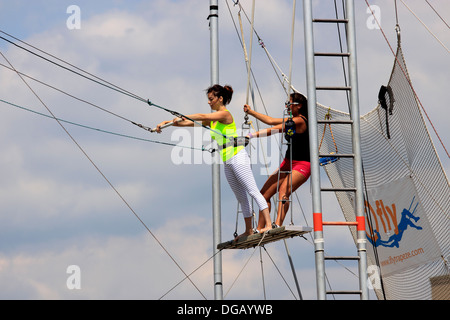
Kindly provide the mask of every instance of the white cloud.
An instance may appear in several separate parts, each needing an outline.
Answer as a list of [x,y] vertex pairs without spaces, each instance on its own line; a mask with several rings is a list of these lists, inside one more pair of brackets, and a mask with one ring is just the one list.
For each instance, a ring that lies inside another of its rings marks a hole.
[[[184,299],[188,298],[201,299],[203,298],[188,280],[176,286],[185,277],[148,233],[142,232],[135,236],[119,237],[88,237],[77,239],[69,243],[55,244],[39,252],[25,252],[0,255],[0,280],[3,289],[0,294],[2,298],[48,299],[159,299],[167,293],[164,299]],[[193,216],[188,216],[175,220],[170,220],[163,226],[153,232],[186,273],[190,273],[207,261],[211,256],[209,224],[205,219]],[[224,293],[229,292],[227,299],[262,299],[262,283],[259,250],[255,252],[245,269],[243,264],[253,255],[253,248],[243,252],[233,251],[223,252]],[[288,299],[294,298],[263,250],[264,270],[268,299],[278,299],[284,296]],[[211,286],[212,268],[212,259],[192,275],[192,281],[208,299],[213,299]],[[78,265],[81,270],[81,290],[69,290],[65,284],[69,276],[66,272],[69,265]],[[291,282],[290,272],[282,252],[269,246],[268,251],[285,278]],[[238,281],[230,288],[238,275]],[[295,290],[295,286],[290,283],[291,290]],[[302,270],[299,277],[303,277]]]
[[[2,209],[0,216],[0,297],[30,299],[117,299],[122,298],[157,299],[184,277],[150,237],[128,209],[54,121],[1,104],[0,145],[2,149],[0,160],[0,201]],[[126,10],[109,5],[100,8],[82,7],[82,29],[70,31],[65,27],[63,9],[60,24],[54,23],[47,29],[36,28],[25,40],[160,105],[186,113],[208,112],[204,91],[209,84],[209,34],[205,1],[160,1],[142,2]],[[102,171],[160,239],[188,273],[211,256],[211,171],[208,165],[174,165],[170,160],[172,148],[97,133],[65,125]],[[3,51],[17,69],[95,103],[127,118],[151,126],[173,115],[121,95],[61,70],[12,47]],[[448,58],[433,41],[424,36],[417,42],[414,35],[422,26],[411,27],[414,20],[401,15],[406,61],[415,86],[444,138],[449,136],[444,116],[448,92],[445,86],[449,75],[442,66]],[[365,5],[357,2],[360,80],[362,110],[368,111],[376,105],[379,86],[387,82],[394,60],[380,34],[365,28]],[[57,117],[113,131],[169,142],[171,129],[161,135],[152,135],[117,118],[30,82]],[[242,105],[245,101],[247,77],[242,52],[225,6],[221,4],[220,23],[221,82],[232,84],[235,90],[232,108],[237,124],[243,120]],[[257,4],[256,26],[266,45],[284,71],[288,71],[291,2],[265,1],[264,6]],[[285,98],[264,53],[255,40],[253,66],[270,115],[279,116]],[[2,68],[0,72],[0,97],[41,112],[47,112],[14,73]],[[305,298],[315,299],[314,262],[313,249],[309,243],[293,241],[292,250]],[[230,292],[229,299],[262,299],[259,252],[256,253]],[[223,238],[228,241],[234,231],[236,200],[222,175],[222,202]],[[224,293],[228,290],[252,251],[223,253]],[[265,257],[267,296],[272,299],[292,298],[270,261]],[[66,269],[69,264],[79,264],[82,270],[82,291],[70,291],[65,287]],[[211,260],[193,278],[208,298],[213,299]],[[295,86],[305,91],[302,40],[297,40],[294,67]],[[201,297],[187,280],[166,297],[180,299]],[[289,285],[295,290],[282,246],[278,243],[270,253],[281,266],[283,275],[289,275]],[[383,27],[394,29],[390,1],[378,1],[383,13]],[[311,220],[309,185],[304,185],[299,192],[307,218]],[[302,8],[297,4],[296,39],[303,39]],[[266,178],[254,169],[259,186]],[[334,250],[342,243],[332,241],[327,248]],[[336,101],[326,96],[324,102],[333,107]],[[342,242],[353,249],[347,235]],[[330,239],[340,237],[330,230]],[[324,77],[331,81],[332,75],[327,72]],[[248,42],[248,26],[245,21],[246,38]],[[24,16],[17,15],[17,26]],[[414,2],[415,8],[420,8],[420,2]],[[296,218],[296,223],[302,223],[303,218]],[[11,34],[18,27],[10,26]]]

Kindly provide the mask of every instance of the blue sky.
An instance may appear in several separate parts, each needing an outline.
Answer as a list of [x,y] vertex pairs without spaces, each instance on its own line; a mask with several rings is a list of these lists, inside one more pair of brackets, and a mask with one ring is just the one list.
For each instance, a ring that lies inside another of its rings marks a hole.
[[[35,115],[2,103],[0,107],[1,116],[0,201],[0,299],[158,299],[184,276],[55,121]],[[167,1],[47,1],[0,1],[0,29],[157,104],[185,113],[208,112],[204,90],[209,84],[209,32],[207,20],[209,6],[205,0]],[[145,223],[187,272],[191,272],[212,255],[211,212],[211,170],[208,164],[174,164],[172,147],[124,138],[66,125],[72,135]],[[404,54],[411,78],[420,99],[447,148],[450,144],[447,111],[449,72],[448,53],[400,2],[399,16]],[[0,40],[0,50],[18,70],[129,119],[151,126],[173,117],[167,113],[66,72]],[[367,28],[367,5],[357,0],[356,8],[361,115],[376,107],[379,87],[388,82],[393,62],[393,56],[379,30]],[[172,128],[158,136],[148,133],[118,118],[31,81],[32,87],[57,117],[90,126],[137,137],[175,143]],[[247,76],[242,52],[225,2],[220,0],[220,81],[232,85],[235,91],[231,108],[238,124],[243,121],[242,106],[245,101]],[[255,26],[271,54],[286,73],[289,67],[291,0],[264,0],[263,4],[257,3]],[[264,53],[255,40],[252,65],[270,115],[279,116],[285,96]],[[315,300],[314,250],[310,242],[300,238],[289,241],[303,296]],[[48,112],[14,73],[2,67],[0,71],[0,98],[43,113]],[[231,299],[262,299],[259,252],[256,253],[226,298]],[[301,0],[297,5],[293,73],[293,84],[299,91],[306,92]],[[407,3],[446,45],[450,45],[449,29],[423,1],[414,0]],[[224,241],[232,237],[236,215],[236,201],[222,174],[222,232]],[[292,295],[268,258],[263,256],[268,299],[293,299]],[[225,294],[252,252],[223,252]],[[381,7],[381,24],[391,44],[395,47],[395,18],[392,0],[373,0],[369,3]],[[210,261],[192,277],[207,299],[213,299],[212,261]],[[333,253],[351,255],[353,245],[349,235],[330,231],[328,249]],[[267,248],[290,284],[295,289],[282,243]],[[338,265],[331,265],[327,270],[335,288],[357,281],[353,275]],[[201,295],[186,281],[166,296],[172,299],[199,299]],[[81,30],[69,30],[66,25],[68,5],[77,4],[81,10]],[[77,264],[81,269],[81,290],[68,290],[66,268]],[[312,225],[309,182],[297,191],[308,222]],[[318,69],[323,79],[331,82],[342,76],[335,65],[321,65]],[[337,41],[328,29],[317,33],[319,45],[337,50]],[[319,102],[341,110],[347,106],[341,96],[319,96]],[[450,161],[432,132],[432,136],[446,172],[450,167]],[[434,6],[449,21],[450,3],[435,1]],[[262,186],[266,178],[260,163],[253,168],[258,185]],[[324,6],[315,5],[314,10],[321,17],[334,11]],[[335,199],[326,199],[333,215],[340,216]],[[295,223],[305,224],[300,208],[296,204]],[[209,154],[191,153],[191,159],[207,158]],[[249,13],[251,1],[241,1]],[[194,135],[203,137],[205,131],[197,130]],[[247,43],[249,26],[245,24]]]

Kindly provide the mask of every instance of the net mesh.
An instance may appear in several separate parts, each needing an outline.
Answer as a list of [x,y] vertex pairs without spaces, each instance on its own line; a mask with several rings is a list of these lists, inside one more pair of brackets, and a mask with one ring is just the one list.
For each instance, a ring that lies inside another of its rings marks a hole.
[[[380,104],[373,110],[360,118],[361,134],[361,148],[363,161],[364,183],[366,190],[374,189],[405,177],[410,177],[419,198],[416,202],[420,202],[432,231],[422,235],[422,241],[431,243],[435,251],[433,258],[411,267],[384,275],[381,264],[382,286],[374,286],[378,299],[450,299],[450,275],[446,260],[450,251],[449,230],[450,194],[449,183],[431,139],[411,85],[403,54],[399,43],[392,73],[384,97],[386,101],[385,108]],[[354,187],[353,158],[341,158],[337,161],[323,167],[333,187]],[[332,124],[332,131],[340,154],[352,153],[351,130],[350,125]],[[350,192],[336,192],[336,196],[347,221],[355,221],[354,206],[354,194]],[[350,120],[350,114],[319,105],[317,111],[318,119],[323,119],[329,111],[333,120]],[[332,135],[324,135],[319,153],[324,154],[335,152],[335,146]],[[369,241],[368,244],[368,265],[376,265],[381,247],[376,248],[377,254]],[[356,230],[350,226],[353,237],[356,242]],[[323,132],[323,125],[319,125],[318,132]],[[392,114],[388,113],[391,107]]]

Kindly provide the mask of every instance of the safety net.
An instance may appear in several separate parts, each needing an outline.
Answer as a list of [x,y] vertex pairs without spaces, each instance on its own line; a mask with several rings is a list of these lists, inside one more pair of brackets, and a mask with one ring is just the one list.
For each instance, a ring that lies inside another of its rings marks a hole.
[[[450,276],[447,261],[450,250],[449,225],[450,198],[449,183],[428,131],[408,74],[404,58],[399,41],[393,69],[388,84],[380,89],[378,106],[370,112],[360,118],[361,143],[364,177],[368,262],[368,273],[370,281],[379,299],[450,299]],[[319,153],[326,154],[337,152],[341,154],[352,154],[351,126],[342,124],[333,124],[324,131],[324,124],[320,124],[318,132],[325,132]],[[339,160],[322,165],[333,187],[340,188],[354,188],[353,158],[339,158]],[[354,192],[336,192],[336,196],[347,221],[355,221],[354,206]],[[350,120],[349,114],[318,105],[318,119],[323,119],[328,115],[334,120]],[[353,237],[356,242],[356,228],[350,227]]]

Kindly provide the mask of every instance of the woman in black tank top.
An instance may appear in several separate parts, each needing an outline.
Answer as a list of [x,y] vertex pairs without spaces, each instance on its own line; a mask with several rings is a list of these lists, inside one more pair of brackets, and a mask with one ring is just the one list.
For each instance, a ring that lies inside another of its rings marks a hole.
[[[284,161],[276,171],[268,178],[261,191],[267,202],[270,210],[271,204],[270,199],[277,192],[278,174],[279,171],[290,171],[292,161],[292,173],[280,172],[279,198],[277,212],[277,217],[275,223],[276,227],[282,225],[288,211],[290,202],[282,200],[288,200],[292,193],[308,179],[310,175],[310,160],[309,143],[307,101],[305,97],[299,93],[292,93],[286,107],[290,109],[292,116],[292,130],[283,127],[289,119],[278,118],[274,118],[257,112],[253,110],[246,104],[243,111],[266,124],[273,126],[248,135],[249,138],[256,138],[262,136],[269,136],[275,133],[280,133],[285,132],[285,136],[292,140],[292,160],[290,146],[286,152]],[[257,229],[260,230],[266,223],[264,216],[260,213]],[[286,134],[287,130],[291,135]],[[292,191],[291,188],[291,178],[292,180]]]

